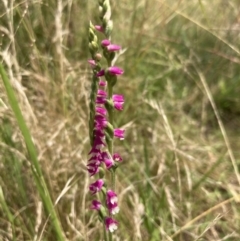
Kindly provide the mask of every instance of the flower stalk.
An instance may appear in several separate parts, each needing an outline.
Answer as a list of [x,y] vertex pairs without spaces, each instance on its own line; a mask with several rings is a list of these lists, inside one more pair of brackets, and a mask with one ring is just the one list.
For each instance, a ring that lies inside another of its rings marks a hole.
[[[89,186],[89,190],[92,195],[96,195],[100,191],[102,194],[101,201],[93,200],[91,208],[98,211],[99,217],[103,222],[105,228],[108,232],[108,241],[112,240],[112,233],[118,228],[118,222],[112,217],[119,212],[118,199],[115,189],[116,170],[118,166],[118,162],[122,161],[121,157],[118,153],[114,153],[114,137],[123,140],[124,138],[124,130],[118,128],[114,128],[114,112],[123,110],[124,99],[123,95],[114,94],[114,87],[118,81],[118,77],[125,73],[122,69],[112,64],[113,60],[115,56],[115,52],[120,50],[121,46],[111,43],[111,33],[113,28],[113,24],[111,18],[111,8],[109,0],[99,0],[100,25],[93,26],[91,22],[89,28],[89,48],[92,58],[88,62],[92,69],[92,79],[89,110],[90,108],[89,121],[89,134],[91,146],[90,155],[87,166],[88,171],[91,177],[95,177],[98,172],[99,178]],[[95,31],[98,31],[105,36],[99,45],[98,40]],[[104,68],[99,64],[103,55],[108,65]],[[104,233],[104,239],[106,240],[105,231]],[[100,47],[101,45],[101,54],[100,51]]]

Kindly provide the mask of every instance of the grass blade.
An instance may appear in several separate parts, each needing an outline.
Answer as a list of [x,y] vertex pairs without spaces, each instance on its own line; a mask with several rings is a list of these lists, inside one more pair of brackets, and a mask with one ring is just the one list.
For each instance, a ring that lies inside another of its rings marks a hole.
[[30,132],[23,117],[22,113],[19,106],[13,89],[10,83],[10,81],[1,63],[0,65],[0,72],[6,91],[10,105],[13,111],[19,127],[23,136],[29,155],[31,165],[31,169],[33,174],[35,183],[47,213],[50,216],[52,223],[54,229],[57,237],[57,240],[61,241],[65,240],[63,231],[54,208],[53,202],[52,201],[45,181],[43,177],[41,169],[38,161],[37,154],[35,147],[32,140]]

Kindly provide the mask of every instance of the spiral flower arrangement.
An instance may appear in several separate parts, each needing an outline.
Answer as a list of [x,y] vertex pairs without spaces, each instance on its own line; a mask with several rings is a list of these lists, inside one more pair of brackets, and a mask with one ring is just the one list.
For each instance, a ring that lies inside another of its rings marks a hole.
[[[93,25],[90,21],[89,30],[89,49],[92,58],[88,62],[92,69],[92,79],[90,99],[89,131],[89,135],[91,144],[91,148],[87,165],[87,169],[91,177],[98,178],[94,182],[90,184],[89,189],[90,193],[97,196],[100,200],[93,199],[91,209],[98,211],[99,216],[105,227],[105,234],[109,230],[111,240],[111,233],[117,229],[118,223],[113,216],[119,212],[117,193],[115,191],[115,178],[116,170],[122,159],[120,154],[114,152],[113,139],[115,138],[124,139],[125,130],[114,127],[114,113],[123,110],[124,96],[113,92],[113,87],[116,85],[118,77],[125,73],[122,69],[113,65],[113,60],[117,51],[121,50],[121,46],[111,43],[111,34],[113,27],[111,16],[111,8],[109,0],[99,0],[100,25]],[[99,31],[104,37],[100,43],[95,31]],[[101,66],[101,60],[104,56],[107,64],[105,68]]]

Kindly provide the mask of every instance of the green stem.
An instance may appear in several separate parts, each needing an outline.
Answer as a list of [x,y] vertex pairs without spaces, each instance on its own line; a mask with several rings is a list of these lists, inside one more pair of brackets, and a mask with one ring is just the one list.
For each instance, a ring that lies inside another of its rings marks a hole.
[[[110,83],[108,86],[108,98],[111,99],[113,94],[113,87]],[[109,112],[109,120],[111,123],[112,125],[113,119],[113,109],[110,109]]]
[[104,237],[104,241],[108,241],[108,239],[106,231],[105,223],[103,221],[103,227]]
[[[111,107],[108,111],[109,122],[112,126],[113,124],[113,110]],[[110,100],[112,97],[113,92],[113,88],[110,84],[108,87],[108,99]],[[113,154],[113,138],[110,142],[108,147],[110,155],[112,156]]]
[[[111,186],[113,191],[115,191],[115,170],[111,170]],[[113,108],[110,108],[108,112],[109,118],[109,122],[113,127]],[[108,98],[111,99],[113,94],[113,89],[112,85],[109,84],[108,87]],[[113,139],[110,140],[112,141],[110,141],[108,146],[109,152],[112,157],[113,153]]]
[[113,233],[109,232],[109,241],[112,241],[112,234]]
[[116,170],[116,169],[112,170],[111,171],[111,178],[112,190],[115,191],[115,178],[116,174],[115,176]]
[[11,224],[12,232],[12,240],[15,241],[16,241],[16,233],[15,226],[15,222],[14,218],[15,219],[8,207],[7,203],[6,203],[2,188],[1,187],[0,185],[0,205],[2,206],[2,210],[5,212],[8,219]]
[[91,145],[93,145],[93,132],[94,126],[95,110],[95,106],[97,91],[97,87],[98,79],[95,75],[95,73],[93,73],[91,89],[90,99],[90,103],[89,106],[90,112],[89,117],[90,115],[89,122],[89,134]]

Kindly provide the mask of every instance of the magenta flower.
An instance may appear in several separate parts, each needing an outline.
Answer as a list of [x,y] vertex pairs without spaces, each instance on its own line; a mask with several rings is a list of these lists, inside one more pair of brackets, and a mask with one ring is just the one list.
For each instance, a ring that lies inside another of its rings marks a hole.
[[104,183],[103,179],[100,179],[95,182],[91,184],[90,183],[89,189],[92,194],[96,194],[97,192],[101,191],[102,187],[103,187]]
[[108,202],[107,207],[108,209],[111,214],[114,215],[118,213],[120,209],[119,208],[118,204],[116,203],[113,204],[109,203]]
[[102,146],[106,145],[105,144],[100,138],[96,138],[97,140],[98,141],[94,141],[94,143],[89,153],[88,154],[92,156],[93,156],[99,153]]
[[113,204],[117,203],[118,199],[116,193],[114,191],[110,190],[108,190],[106,196],[107,196],[106,199],[107,206],[109,203],[113,205]]
[[107,100],[107,98],[102,96],[97,96],[96,99],[96,104],[105,104]]
[[107,95],[106,91],[99,89],[97,92],[97,96],[102,96],[106,97]]
[[103,69],[99,71],[96,75],[98,77],[104,76],[105,74],[105,70]]
[[[100,25],[95,25],[95,29],[91,23],[89,29],[89,47],[90,53],[93,59],[88,60],[88,63],[92,66],[93,82],[91,86],[90,101],[90,105],[89,132],[91,148],[89,154],[89,158],[87,162],[87,169],[91,177],[99,172],[99,178],[89,185],[89,190],[92,195],[102,193],[105,200],[102,204],[99,200],[93,200],[90,209],[97,210],[101,220],[106,224],[106,230],[112,233],[118,228],[118,222],[111,217],[119,212],[118,199],[117,195],[113,190],[115,190],[115,170],[118,166],[117,162],[121,162],[122,158],[118,153],[114,153],[113,136],[122,140],[124,140],[125,130],[118,128],[114,129],[115,121],[113,117],[115,112],[114,108],[119,111],[123,110],[124,102],[124,96],[119,94],[112,95],[113,91],[113,87],[117,82],[118,76],[123,74],[124,70],[117,66],[112,66],[115,55],[115,51],[121,50],[121,46],[116,44],[111,44],[111,34],[113,26],[111,18],[111,11],[110,2],[105,4],[104,0],[99,1],[100,15]],[[96,30],[103,33],[104,37],[99,42],[95,30]],[[105,179],[104,174],[108,170],[112,171],[112,177]],[[111,186],[112,190],[107,189],[106,186]],[[100,44],[101,54],[99,51],[98,45]],[[104,60],[103,64],[101,61],[104,56]]]
[[103,27],[99,25],[95,25],[95,29],[100,32],[103,32],[104,31]]
[[92,176],[98,173],[99,171],[99,166],[94,164],[88,164],[87,167],[88,173],[89,171],[90,176]]
[[122,156],[121,158],[120,154],[116,153],[113,154],[113,159],[114,161],[118,161],[121,162],[122,160]]
[[96,112],[101,115],[106,116],[107,111],[106,110],[105,108],[98,106],[96,106]]
[[[93,141],[96,142],[94,141],[99,142],[101,142],[102,145],[103,140],[105,137],[105,135],[103,131],[95,130],[94,131],[94,135],[96,140]],[[101,140],[98,140],[99,139]]]
[[102,80],[99,81],[99,86],[102,86],[103,87],[107,85],[107,82]]
[[116,95],[116,94],[112,96],[112,99],[114,104],[114,108],[118,110],[123,110],[124,99],[123,95]]
[[114,162],[112,159],[104,159],[104,163],[105,163],[107,169],[109,169],[113,166]]
[[108,68],[108,72],[113,75],[122,75],[124,72],[122,69],[116,66],[113,66]]
[[113,101],[120,102],[124,102],[124,96],[122,95],[114,94],[112,97]]
[[119,129],[114,129],[114,136],[120,139],[121,140],[125,139],[124,138],[124,136],[125,130]]
[[103,130],[95,129],[94,132],[94,142],[92,147],[89,153],[90,154],[94,155],[100,152],[100,149],[105,146],[104,140],[105,136],[103,132],[101,131]]
[[121,48],[121,46],[114,44],[110,44],[106,47],[107,49],[107,50],[111,52],[120,50]]
[[102,130],[107,126],[108,122],[106,119],[106,117],[101,115],[96,115],[95,118],[95,128],[98,130]]
[[102,153],[99,149],[98,152],[94,153],[92,153],[92,154],[89,160],[88,159],[88,164],[94,164],[98,166],[100,166],[100,165],[102,161]]
[[95,155],[93,156],[88,160],[88,164],[93,164],[97,166],[100,166],[102,159],[101,158],[101,154],[99,158],[98,156],[99,155]]
[[114,102],[114,107],[115,109],[120,111],[123,110],[123,102]]
[[111,232],[115,232],[113,231],[117,230],[117,226],[118,222],[115,220],[109,217],[108,216],[105,220],[106,229]]
[[114,164],[114,162],[110,155],[106,152],[102,152],[102,160],[105,164],[107,169],[110,169]]
[[104,47],[106,47],[111,44],[110,40],[106,39],[104,39],[103,41],[102,39],[101,45]]
[[91,209],[96,210],[100,210],[101,206],[101,202],[97,201],[98,200],[93,200],[92,203]]

